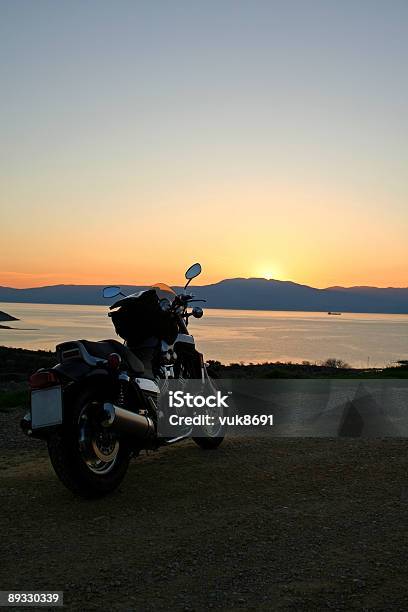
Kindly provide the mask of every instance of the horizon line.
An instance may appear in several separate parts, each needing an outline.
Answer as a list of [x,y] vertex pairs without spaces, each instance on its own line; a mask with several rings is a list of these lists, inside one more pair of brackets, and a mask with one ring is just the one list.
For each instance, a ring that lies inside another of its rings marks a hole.
[[[254,276],[244,277],[239,276],[220,279],[219,281],[193,286],[202,287],[216,285],[225,281],[242,280],[258,280],[277,283],[288,283],[323,291],[327,290],[358,289],[408,289],[408,286],[396,286],[388,285],[384,286],[361,284],[363,285],[330,285],[326,287],[318,287],[295,281]],[[27,291],[31,290],[52,288],[59,287],[105,287],[110,286],[133,287],[151,287],[154,283],[147,284],[127,283],[68,283],[57,283],[55,284],[30,286],[26,287],[14,287],[6,285],[0,285],[0,289],[6,289],[16,291]],[[174,284],[168,284],[172,287],[181,287],[184,285]]]

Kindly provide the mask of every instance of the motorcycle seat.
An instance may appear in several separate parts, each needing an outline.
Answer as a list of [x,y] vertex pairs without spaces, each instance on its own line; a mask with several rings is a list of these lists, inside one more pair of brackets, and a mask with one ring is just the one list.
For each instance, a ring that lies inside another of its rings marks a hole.
[[146,371],[143,363],[129,348],[118,341],[111,339],[107,340],[97,341],[79,340],[89,354],[95,357],[99,357],[105,359],[112,353],[117,353],[132,370],[135,374],[142,375]]

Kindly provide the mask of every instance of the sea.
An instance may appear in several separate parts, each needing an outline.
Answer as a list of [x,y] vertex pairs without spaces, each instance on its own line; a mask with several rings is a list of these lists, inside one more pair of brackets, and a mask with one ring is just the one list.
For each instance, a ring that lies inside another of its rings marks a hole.
[[[214,309],[206,308],[202,319],[190,319],[190,329],[195,338],[197,348],[203,353],[206,360],[217,360],[223,363],[258,363],[273,361],[299,363],[306,361],[319,364],[330,358],[340,359],[354,367],[383,367],[408,358],[408,315],[346,313],[335,315],[319,312],[265,311]],[[0,345],[14,347],[53,350],[56,344],[65,341],[83,338],[97,340],[117,337],[105,306],[87,305],[0,303],[0,310],[17,317],[19,321],[1,322],[13,329],[0,329]]]

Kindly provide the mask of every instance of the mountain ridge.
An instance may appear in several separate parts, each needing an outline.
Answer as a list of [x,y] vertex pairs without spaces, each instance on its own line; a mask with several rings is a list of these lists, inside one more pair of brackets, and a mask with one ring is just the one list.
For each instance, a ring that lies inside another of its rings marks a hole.
[[[256,310],[328,311],[380,313],[408,314],[408,287],[390,287],[384,288],[363,286],[318,288],[293,282],[273,279],[237,277],[206,285],[192,285],[191,290],[198,299],[207,299],[207,307]],[[102,297],[102,288],[106,285],[91,285],[61,284],[21,289],[0,286],[0,302],[94,305],[108,305],[112,302]],[[122,285],[123,292],[128,294],[148,287],[150,285]],[[173,286],[176,291],[182,287]]]

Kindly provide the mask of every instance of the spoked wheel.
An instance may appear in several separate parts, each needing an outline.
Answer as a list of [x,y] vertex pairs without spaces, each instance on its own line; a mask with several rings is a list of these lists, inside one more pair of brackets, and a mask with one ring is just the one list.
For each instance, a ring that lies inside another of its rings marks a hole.
[[131,451],[124,440],[103,427],[101,423],[101,407],[104,401],[110,401],[109,394],[100,384],[93,382],[89,386],[68,399],[64,400],[64,422],[61,428],[48,441],[48,449],[51,462],[56,473],[63,484],[76,494],[87,498],[103,496],[113,491],[119,485],[126,473],[131,455]]
[[[195,428],[192,438],[197,445],[206,450],[215,449],[221,444],[224,438],[224,427],[219,422],[218,417],[222,415],[222,409],[218,408],[206,408],[205,412],[202,413],[214,418],[214,425],[205,425]],[[197,378],[197,374],[190,368],[190,364],[187,361],[182,363],[179,373],[179,378],[190,379]],[[216,381],[208,376],[207,371],[204,386],[205,392],[211,394],[216,394],[217,390]]]
[[[205,413],[210,417],[214,417],[214,424],[204,425],[201,427],[195,429],[195,433],[200,435],[193,436],[194,442],[203,449],[208,450],[216,449],[224,441],[224,427],[219,423],[219,417],[224,415],[223,414],[222,408],[206,408]],[[218,389],[215,380],[207,376],[204,384],[208,393],[215,395]]]
[[86,464],[91,471],[97,474],[106,474],[113,468],[118,456],[120,443],[116,435],[100,425],[100,421],[97,417],[101,410],[101,406],[100,402],[91,402],[84,406],[80,413],[78,421],[78,435],[79,449],[83,459]]

